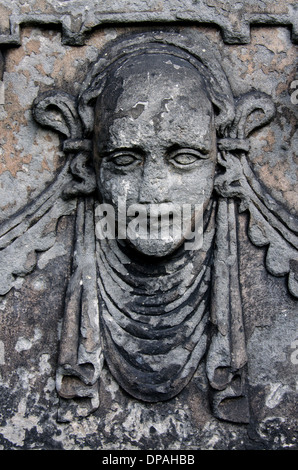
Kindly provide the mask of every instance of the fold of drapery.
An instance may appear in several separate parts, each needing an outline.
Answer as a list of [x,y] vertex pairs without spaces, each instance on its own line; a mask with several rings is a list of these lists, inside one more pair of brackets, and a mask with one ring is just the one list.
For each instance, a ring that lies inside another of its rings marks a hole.
[[207,339],[207,325],[209,309],[211,247],[213,239],[214,229],[201,249],[190,257],[184,250],[172,260],[165,260],[152,268],[152,263],[130,258],[119,263],[122,254],[115,241],[110,243],[103,241],[98,248],[99,286],[101,305],[100,325],[103,336],[104,352],[107,365],[118,383],[131,395],[143,401],[152,402],[167,400],[178,394],[186,385],[192,377],[206,351]]
[[103,363],[103,357],[99,327],[99,313],[97,289],[97,272],[95,250],[94,221],[94,204],[93,197],[78,200],[72,272],[65,298],[64,320],[60,344],[60,352],[56,377],[56,385],[58,393],[62,399],[58,415],[59,420],[68,421],[74,417],[86,416],[98,408],[99,404],[99,381]]
[[215,416],[224,420],[245,423],[249,422],[249,409],[247,391],[246,371],[247,355],[242,310],[239,270],[238,237],[237,230],[236,205],[234,200],[220,198],[218,208],[216,223],[217,228],[216,233],[213,274],[211,312],[211,322],[215,326],[207,356],[206,366],[207,374],[212,390],[212,403]]

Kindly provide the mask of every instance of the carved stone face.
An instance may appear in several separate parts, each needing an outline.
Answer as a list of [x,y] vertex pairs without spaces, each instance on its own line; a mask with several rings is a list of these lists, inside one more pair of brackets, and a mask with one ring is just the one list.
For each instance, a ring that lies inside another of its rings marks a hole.
[[[113,205],[117,214],[119,200],[126,200],[127,208],[133,204],[141,204],[146,208],[153,204],[172,204],[180,206],[184,204],[201,204],[206,207],[212,194],[216,159],[216,137],[212,104],[209,99],[202,79],[197,70],[185,60],[180,59],[169,54],[155,54],[151,53],[128,59],[123,65],[114,69],[103,92],[97,100],[95,112],[94,155],[97,183],[101,201]],[[164,256],[170,254],[184,241],[184,231],[180,236],[169,239],[134,239],[128,235],[128,243],[145,255]],[[186,230],[191,230],[194,221],[189,220],[189,226]]]

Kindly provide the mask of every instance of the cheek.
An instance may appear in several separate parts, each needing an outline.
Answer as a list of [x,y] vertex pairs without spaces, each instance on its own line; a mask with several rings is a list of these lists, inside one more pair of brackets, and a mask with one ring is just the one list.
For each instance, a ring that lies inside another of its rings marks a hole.
[[214,185],[215,163],[212,161],[204,161],[199,167],[191,171],[180,174],[173,178],[171,186],[169,190],[172,202],[181,203],[189,203],[193,204],[208,203],[212,194]]
[[102,166],[97,173],[98,188],[102,201],[117,206],[118,202],[118,198],[125,200],[132,203],[137,201],[139,191],[138,186],[138,182],[140,178],[140,175],[137,175],[136,172],[125,174],[118,174],[110,171]]
[[213,191],[214,185],[215,169],[215,165],[216,165],[214,161],[210,161],[208,166],[207,164],[205,168],[204,167],[204,172],[202,172],[201,177],[199,180],[200,184],[204,191],[204,200],[208,202],[210,198]]

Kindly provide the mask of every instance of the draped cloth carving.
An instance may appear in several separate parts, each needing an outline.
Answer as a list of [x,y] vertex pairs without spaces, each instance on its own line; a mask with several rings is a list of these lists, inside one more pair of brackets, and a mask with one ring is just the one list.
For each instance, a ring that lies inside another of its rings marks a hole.
[[[254,245],[267,247],[266,268],[274,276],[288,276],[289,293],[297,297],[297,227],[291,217],[264,191],[247,159],[254,130],[269,123],[275,112],[273,102],[265,93],[253,92],[234,98],[219,59],[202,33],[179,35],[167,32],[151,32],[127,36],[109,45],[90,70],[79,96],[75,98],[64,92],[53,91],[40,95],[33,104],[33,114],[38,123],[58,132],[62,136],[65,165],[53,183],[35,200],[1,226],[0,237],[1,280],[0,294],[4,295],[13,287],[17,277],[32,272],[36,264],[37,252],[47,250],[54,244],[56,224],[61,216],[76,212],[76,234],[73,253],[72,271],[65,299],[64,325],[61,338],[59,362],[57,369],[57,390],[61,398],[60,421],[86,415],[98,409],[101,373],[105,362],[120,385],[135,398],[152,402],[171,398],[181,391],[191,379],[203,357],[212,395],[214,413],[219,418],[237,422],[249,422],[246,369],[247,363],[245,333],[243,322],[239,268],[237,221],[238,212],[248,211],[250,218],[248,236]],[[106,85],[106,79],[112,67],[119,67],[130,57],[145,53],[165,53],[179,57],[193,65],[201,75],[217,112],[215,123],[217,132],[218,168],[213,195],[204,216],[204,244],[201,250],[185,252],[181,246],[172,258],[154,263],[141,261],[118,240],[97,240],[95,235],[96,183],[92,164],[94,119],[94,103]],[[13,264],[6,262],[13,258]]]

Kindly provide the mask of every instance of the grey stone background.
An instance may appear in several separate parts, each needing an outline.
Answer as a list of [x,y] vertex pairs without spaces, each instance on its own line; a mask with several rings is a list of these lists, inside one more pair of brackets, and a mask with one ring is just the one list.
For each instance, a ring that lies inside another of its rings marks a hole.
[[[202,364],[191,382],[179,396],[165,403],[145,404],[131,398],[120,389],[106,369],[102,380],[100,409],[90,417],[70,423],[56,422],[58,398],[55,389],[55,371],[62,318],[64,293],[70,269],[70,256],[73,233],[73,216],[62,218],[59,223],[57,240],[52,248],[39,256],[36,271],[17,283],[16,288],[0,299],[0,449],[297,449],[297,392],[298,350],[297,306],[286,290],[285,280],[273,278],[264,270],[264,250],[255,248],[247,241],[246,230],[247,219],[244,213],[240,219],[241,280],[249,362],[251,421],[250,425],[237,425],[220,421],[214,418],[209,407],[207,385]],[[297,215],[297,162],[295,152],[297,145],[297,105],[291,101],[291,84],[296,78],[297,13],[293,1],[272,2],[204,0],[164,1],[50,1],[46,0],[18,1],[0,0],[0,45],[4,60],[4,95],[0,102],[0,222],[37,195],[52,179],[61,166],[64,159],[57,135],[38,127],[31,116],[31,105],[38,93],[55,88],[76,94],[89,65],[107,42],[125,32],[153,28],[170,28],[182,33],[185,27],[203,30],[222,55],[222,62],[236,96],[253,89],[269,93],[277,107],[277,114],[272,124],[257,132],[250,157],[255,171],[268,190],[293,216]]]

